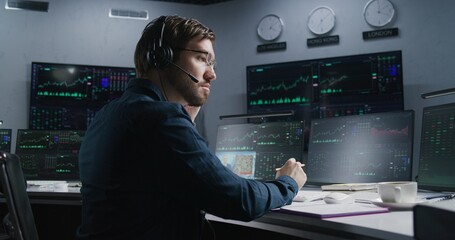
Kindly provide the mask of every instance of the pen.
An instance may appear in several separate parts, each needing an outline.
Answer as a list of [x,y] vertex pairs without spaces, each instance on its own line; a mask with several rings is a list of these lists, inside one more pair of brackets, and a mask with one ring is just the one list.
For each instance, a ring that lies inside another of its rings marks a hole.
[[[277,171],[279,171],[281,170],[281,167],[279,168],[274,169]],[[301,167],[304,167],[306,165],[301,163],[301,165],[300,163]]]
[[425,200],[429,200],[439,198],[441,198],[441,200],[450,199],[454,198],[455,196],[455,194],[445,194],[443,195],[437,195],[433,196],[425,197]]

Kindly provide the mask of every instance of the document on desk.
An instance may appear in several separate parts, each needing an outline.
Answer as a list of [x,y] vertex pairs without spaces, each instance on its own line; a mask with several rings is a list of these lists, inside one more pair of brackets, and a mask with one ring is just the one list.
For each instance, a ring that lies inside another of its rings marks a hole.
[[360,215],[371,214],[384,213],[390,210],[387,208],[379,207],[372,204],[357,203],[335,204],[327,204],[323,202],[319,201],[320,202],[301,203],[295,202],[290,205],[285,206],[279,209],[278,212],[288,213],[292,214],[301,215],[319,218],[329,218],[347,216]]

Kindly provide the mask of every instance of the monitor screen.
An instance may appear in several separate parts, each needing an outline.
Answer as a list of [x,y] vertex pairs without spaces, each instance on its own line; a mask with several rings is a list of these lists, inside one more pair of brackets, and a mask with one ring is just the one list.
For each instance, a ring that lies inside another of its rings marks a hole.
[[418,180],[419,188],[431,190],[450,191],[455,192],[455,108],[455,104],[451,103],[423,108],[423,112],[421,136],[420,154]]
[[74,130],[85,130],[97,111],[108,102],[120,96],[125,89],[129,79],[135,77],[135,68],[82,65],[32,62],[29,125],[29,129],[36,130],[61,130],[65,129]]
[[344,183],[371,183],[385,181],[406,181],[411,180],[412,168],[413,135],[414,123],[414,112],[410,110],[393,112],[345,116],[333,118],[316,119],[312,121],[309,143],[308,156],[305,169],[308,177],[308,182],[316,185],[321,184]]
[[26,180],[79,180],[78,154],[80,146],[85,136],[85,131],[79,130],[29,130],[19,129],[17,133],[16,151],[15,152],[21,160],[21,164]]
[[248,114],[270,113],[288,111],[294,111],[293,117],[273,118],[274,121],[284,120],[289,121],[304,120],[308,128],[312,119],[350,115],[357,115],[380,112],[404,110],[402,63],[402,56],[401,51],[385,52],[299,61],[247,66],[247,108]]
[[275,179],[276,168],[281,167],[288,159],[292,157],[299,161],[302,161],[304,135],[303,134],[303,122],[267,122],[269,123],[255,124],[250,123],[244,124],[238,124],[222,125],[218,127],[216,146],[216,154],[223,164],[240,176],[247,178],[261,180],[268,180]]
[[0,129],[0,151],[11,153],[11,146],[12,130],[10,129]]

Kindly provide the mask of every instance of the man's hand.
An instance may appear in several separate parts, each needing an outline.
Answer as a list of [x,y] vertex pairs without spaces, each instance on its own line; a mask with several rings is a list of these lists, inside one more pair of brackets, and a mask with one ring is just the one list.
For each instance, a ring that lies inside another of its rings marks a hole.
[[281,168],[277,169],[276,177],[278,178],[280,176],[287,175],[294,179],[297,183],[300,190],[306,182],[307,181],[307,177],[305,172],[304,172],[302,168],[304,165],[299,162],[297,162],[294,158],[290,158]]

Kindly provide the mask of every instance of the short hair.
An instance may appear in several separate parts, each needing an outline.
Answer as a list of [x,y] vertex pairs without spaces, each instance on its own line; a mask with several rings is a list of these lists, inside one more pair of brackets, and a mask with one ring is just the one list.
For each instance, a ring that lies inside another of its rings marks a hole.
[[[197,20],[176,16],[166,16],[164,21],[165,25],[162,40],[163,45],[170,47],[173,51],[173,60],[177,60],[177,56],[176,52],[178,48],[184,48],[188,42],[194,38],[198,37],[201,39],[208,39],[214,42],[215,40],[215,33],[209,28],[205,26]],[[149,51],[151,51],[156,40],[158,31],[160,34],[162,29],[156,29],[162,25],[158,21],[158,17],[149,23],[144,29],[141,37],[136,46],[134,57],[134,61],[137,73],[146,74],[154,65],[150,63],[147,56]]]

